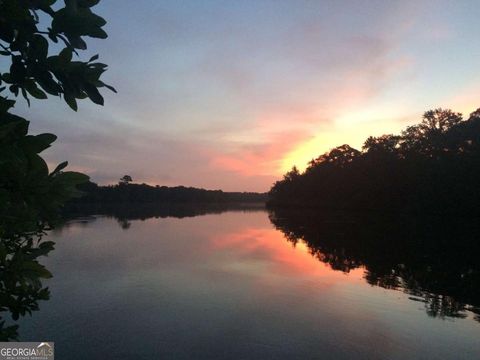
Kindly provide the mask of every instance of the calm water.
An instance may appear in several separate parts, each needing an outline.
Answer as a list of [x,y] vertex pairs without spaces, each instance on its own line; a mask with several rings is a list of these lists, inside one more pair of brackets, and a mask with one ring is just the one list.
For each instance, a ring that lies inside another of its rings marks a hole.
[[123,221],[101,216],[72,222],[50,235],[57,243],[56,250],[42,262],[54,273],[54,278],[46,282],[51,290],[51,300],[40,303],[41,310],[22,320],[20,330],[21,340],[54,341],[58,359],[475,359],[480,358],[480,323],[471,311],[463,309],[455,316],[432,316],[421,296],[370,284],[364,265],[357,265],[338,271],[317,253],[312,256],[312,249],[304,240],[288,241],[283,232],[275,228],[265,211],[235,211],[184,218],[157,218]]

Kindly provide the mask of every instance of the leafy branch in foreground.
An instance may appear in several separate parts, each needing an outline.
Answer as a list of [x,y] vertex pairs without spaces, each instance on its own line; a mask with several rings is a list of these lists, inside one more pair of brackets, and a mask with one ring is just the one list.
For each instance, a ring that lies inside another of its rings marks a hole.
[[[38,309],[38,300],[46,300],[49,296],[48,288],[43,288],[40,279],[51,278],[51,273],[39,263],[37,258],[48,254],[54,247],[53,241],[42,241],[46,231],[52,228],[57,221],[58,209],[71,197],[79,195],[76,185],[88,181],[88,176],[75,172],[63,172],[66,162],[59,165],[54,171],[49,173],[47,165],[39,154],[51,145],[56,138],[53,134],[27,135],[28,122],[10,114],[9,120],[0,121],[0,283],[0,312],[9,311],[14,319]],[[16,338],[16,325],[6,327],[5,323],[0,321],[0,340],[6,341]]]
[[[61,96],[72,109],[77,110],[77,99],[88,98],[95,103],[103,106],[104,100],[97,88],[106,87],[113,91],[116,89],[102,82],[100,78],[108,66],[98,62],[98,54],[85,61],[74,61],[73,54],[78,55],[78,50],[84,50],[88,47],[83,37],[88,37],[104,39],[108,36],[102,28],[106,23],[104,19],[93,13],[91,9],[100,0],[66,0],[64,8],[54,11],[53,6],[58,2],[54,0],[38,0],[34,1],[0,0],[0,55],[10,58],[10,68],[0,73],[0,92],[9,92],[16,97],[21,94],[29,103],[29,97],[40,99],[47,99],[48,95]],[[5,110],[14,104],[3,95],[0,99],[0,110]],[[41,28],[40,17],[45,25]]]
[[[108,35],[102,28],[107,22],[91,10],[100,0],[65,0],[63,8],[56,0],[0,0],[0,313],[9,312],[14,320],[39,308],[37,300],[49,299],[49,289],[43,287],[41,280],[52,276],[49,271],[38,262],[39,257],[47,255],[55,247],[52,242],[43,240],[44,235],[57,223],[60,208],[71,198],[79,195],[76,185],[89,181],[87,176],[76,172],[64,171],[68,162],[63,162],[50,173],[46,163],[39,154],[56,140],[56,135],[50,134],[28,135],[28,121],[10,112],[15,105],[17,97],[22,96],[30,106],[30,98],[47,99],[48,95],[61,96],[71,109],[78,110],[77,100],[88,98],[96,104],[103,105],[104,101],[98,89],[104,87],[116,91],[100,79],[108,66],[98,61],[98,54],[85,61],[78,60],[79,51],[87,48],[84,37],[105,39]],[[8,325],[0,318],[0,342],[18,338],[17,325]]]

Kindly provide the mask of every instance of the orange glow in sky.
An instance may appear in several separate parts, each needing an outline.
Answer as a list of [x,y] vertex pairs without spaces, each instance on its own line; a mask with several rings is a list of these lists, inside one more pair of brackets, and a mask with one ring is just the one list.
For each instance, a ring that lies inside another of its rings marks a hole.
[[105,92],[105,106],[100,108],[82,102],[80,111],[75,113],[55,102],[35,102],[31,108],[18,106],[19,115],[34,119],[31,125],[32,133],[55,132],[59,141],[44,153],[51,167],[67,159],[72,170],[82,170],[99,184],[116,183],[123,174],[130,174],[136,182],[172,186],[181,185],[233,191],[268,191],[272,184],[294,165],[303,170],[309,161],[336,146],[347,144],[359,149],[367,137],[400,132],[404,128],[419,122],[424,111],[441,107],[463,112],[465,117],[480,106],[478,56],[480,49],[477,4],[471,1],[437,1],[399,1],[395,2],[346,0],[338,1],[279,2],[242,1],[219,7],[219,2],[153,2],[133,7],[114,2],[102,2],[97,11],[108,20],[108,40],[89,43],[89,52],[100,55],[102,61],[110,66],[104,80],[119,89],[118,94]]
[[364,142],[370,135],[375,136],[391,133],[397,133],[401,131],[405,125],[410,120],[407,116],[403,121],[396,121],[395,115],[400,109],[384,107],[368,107],[363,110],[359,109],[339,115],[328,128],[319,131],[312,138],[300,143],[292,150],[285,154],[281,162],[280,171],[282,174],[289,170],[295,165],[299,170],[303,171],[307,166],[309,161],[337,146],[347,144],[360,150]]

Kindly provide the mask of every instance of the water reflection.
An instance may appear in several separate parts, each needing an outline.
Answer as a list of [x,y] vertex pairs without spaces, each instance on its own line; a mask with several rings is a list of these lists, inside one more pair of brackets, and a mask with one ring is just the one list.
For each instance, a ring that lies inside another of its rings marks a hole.
[[312,256],[329,265],[332,269],[348,273],[354,269],[365,267],[365,279],[369,284],[388,289],[401,290],[411,295],[409,299],[424,303],[427,314],[433,317],[467,318],[466,310],[473,312],[476,320],[480,322],[480,266],[477,255],[480,249],[480,221],[472,219],[450,219],[430,217],[417,218],[382,216],[378,214],[322,214],[310,212],[276,210],[270,212],[270,219],[277,229],[281,230],[288,241],[294,244],[305,242]]
[[[58,358],[79,359],[129,359],[133,358],[198,359],[303,359],[307,358],[338,359],[402,359],[431,358],[456,359],[460,350],[464,359],[478,359],[480,327],[474,320],[444,321],[426,315],[424,309],[425,291],[421,295],[388,290],[403,287],[402,278],[377,287],[378,274],[367,283],[365,279],[384,267],[365,260],[371,256],[354,256],[347,239],[356,232],[353,219],[324,221],[331,230],[308,225],[304,214],[296,221],[286,214],[269,214],[264,211],[238,210],[192,217],[137,218],[102,216],[91,216],[74,219],[49,235],[57,243],[55,253],[45,259],[45,264],[55,275],[48,283],[52,293],[51,298],[34,317],[21,321],[22,340],[50,339],[58,344]],[[331,236],[327,243],[316,242],[320,247],[312,246],[314,238],[322,239]],[[472,317],[472,313],[459,308],[457,313]],[[126,232],[121,225],[124,219],[130,224]],[[373,241],[361,240],[366,245],[374,245]],[[383,247],[386,256],[395,257],[385,250],[388,246]],[[313,217],[313,225],[321,223]],[[407,261],[404,269],[412,269]],[[275,229],[271,220],[282,230]],[[292,241],[285,241],[285,233]],[[303,240],[312,237],[312,243]]]
[[70,207],[64,216],[67,218],[77,218],[82,216],[101,215],[110,216],[116,218],[123,229],[128,229],[130,226],[129,221],[134,220],[145,220],[151,218],[166,218],[170,217],[182,219],[183,218],[192,217],[210,214],[220,214],[227,211],[243,211],[247,212],[258,211],[264,211],[265,207],[264,203],[163,203],[159,204],[153,203],[137,203],[133,206],[126,204],[104,203],[106,204],[78,204],[74,207]]
[[[43,280],[53,277],[51,273],[41,262],[54,248],[55,243],[43,232],[31,232],[21,239],[0,239],[0,341],[8,341],[17,340],[19,336],[19,325],[15,322],[25,315],[31,315],[40,309],[40,301],[49,300],[50,296],[49,288],[43,285]],[[90,214],[103,214],[115,218],[121,229],[126,230],[130,228],[132,220],[145,220],[151,218],[179,218],[192,217],[209,214],[219,214],[226,211],[263,211],[263,204],[232,204],[227,203],[223,204],[139,204],[133,207],[121,205],[94,205],[79,207],[66,213],[64,221],[57,224],[57,228],[52,231],[54,235],[62,232],[62,228],[68,228],[72,226],[89,226],[98,218]]]

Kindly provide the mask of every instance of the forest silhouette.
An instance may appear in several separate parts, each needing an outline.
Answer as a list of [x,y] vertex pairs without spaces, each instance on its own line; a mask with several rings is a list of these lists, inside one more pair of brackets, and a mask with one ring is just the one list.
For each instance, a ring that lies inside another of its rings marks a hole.
[[396,212],[418,213],[422,212],[478,215],[480,195],[478,186],[480,179],[480,108],[473,113],[464,121],[461,114],[439,108],[425,112],[420,123],[406,128],[400,135],[386,135],[368,138],[360,151],[346,144],[339,146],[311,161],[304,172],[299,172],[295,167],[274,184],[270,190],[268,204],[272,207],[304,207],[321,208],[327,210],[376,210]]
[[132,176],[126,175],[120,179],[119,184],[102,186],[90,181],[80,185],[77,188],[83,192],[83,196],[79,198],[73,199],[67,204],[67,210],[72,210],[92,207],[101,208],[103,207],[108,208],[115,207],[122,208],[122,204],[130,208],[133,203],[133,205],[142,207],[142,204],[155,204],[160,205],[180,203],[206,204],[219,203],[264,203],[267,198],[267,194],[263,193],[247,192],[225,192],[221,190],[210,190],[199,188],[180,186],[171,187],[158,185],[154,186],[143,183],[141,184],[133,183]]

